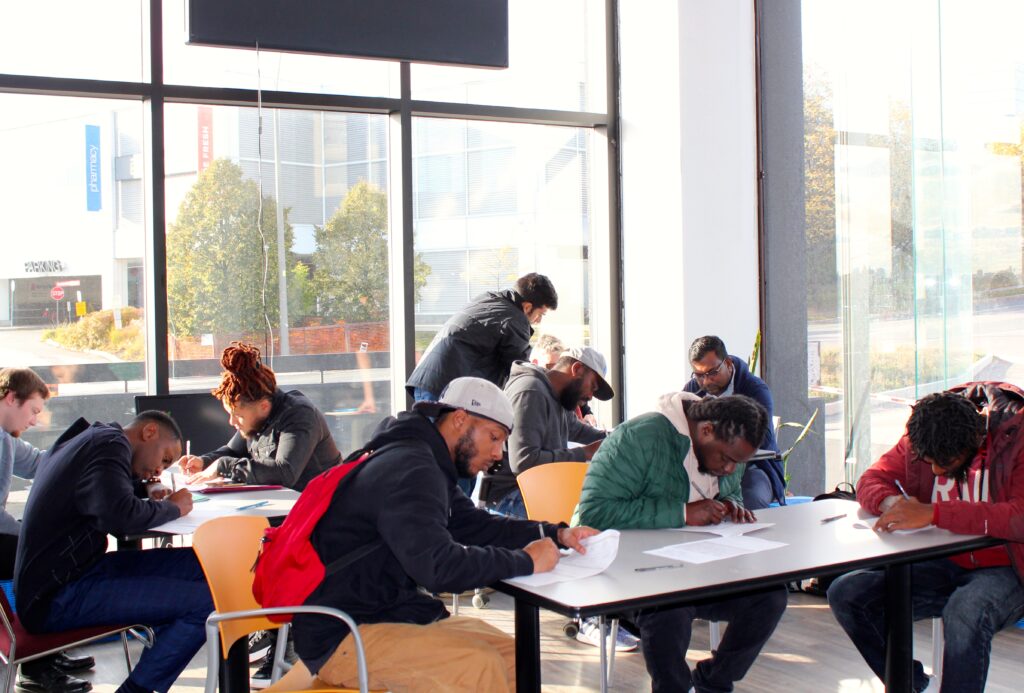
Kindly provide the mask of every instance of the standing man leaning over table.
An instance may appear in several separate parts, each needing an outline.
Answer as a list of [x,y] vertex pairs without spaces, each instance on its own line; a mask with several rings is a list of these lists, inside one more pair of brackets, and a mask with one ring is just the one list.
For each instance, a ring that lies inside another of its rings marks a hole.
[[25,509],[15,571],[15,589],[18,617],[31,633],[57,632],[93,626],[141,623],[155,627],[155,645],[145,651],[117,693],[167,692],[205,641],[205,621],[213,606],[206,578],[191,547],[141,551],[107,552],[108,535],[137,534],[191,512],[192,494],[183,488],[161,500],[143,499],[141,483],[156,478],[181,455],[181,433],[175,422],[163,412],[142,412],[124,428],[117,424],[89,423],[80,418],[53,444],[39,470]]
[[[585,552],[579,541],[597,532],[587,527],[568,527],[501,517],[478,508],[457,488],[456,478],[471,478],[497,461],[513,424],[513,411],[501,389],[483,379],[468,377],[453,380],[437,402],[419,401],[412,411],[384,420],[365,449],[378,452],[343,479],[310,539],[324,566],[340,560],[349,562],[343,569],[327,574],[305,603],[344,609],[356,620],[365,647],[370,687],[410,693],[444,691],[501,693],[515,689],[515,639],[478,618],[449,616],[444,603],[423,592],[457,592],[509,578],[551,570],[561,557],[555,543]],[[358,678],[351,634],[343,623],[323,616],[297,614],[293,620],[297,651],[310,670],[332,686],[354,686]]]
[[[903,437],[859,478],[856,498],[867,511],[880,516],[874,528],[882,533],[934,525],[956,533],[986,535],[1007,540],[1007,544],[955,556],[916,563],[911,568],[912,611],[914,620],[941,617],[945,628],[941,692],[968,693],[984,691],[989,664],[992,638],[996,632],[1019,621],[1024,611],[1024,391],[1008,383],[976,382],[924,397],[914,405]],[[873,672],[884,680],[886,647],[885,580],[884,569],[855,571],[839,577],[828,589],[829,606]],[[915,691],[934,689],[920,662],[914,661],[913,681]]]
[[[600,529],[656,529],[717,524],[727,519],[737,522],[754,522],[754,515],[743,507],[740,486],[746,460],[754,453],[764,434],[767,419],[763,408],[747,396],[731,396],[702,400],[691,394],[676,392],[660,397],[656,411],[628,420],[613,431],[591,460],[574,523],[579,522]],[[744,676],[772,634],[786,607],[787,591],[782,585],[749,594],[679,607],[644,609],[632,616],[640,630],[642,650],[654,693],[727,692]],[[729,622],[719,647],[710,658],[699,662],[692,674],[685,660],[694,618]]]
[[[728,354],[723,341],[717,336],[709,335],[697,339],[690,345],[689,358],[692,370],[692,379],[682,388],[703,398],[731,395],[745,395],[755,400],[765,409],[768,422],[764,437],[759,443],[759,448],[779,452],[772,424],[773,412],[773,398],[770,390],[763,380],[750,372],[745,362],[738,357]],[[744,505],[749,509],[766,509],[773,500],[785,502],[785,484],[783,464],[780,457],[774,459],[753,461],[747,465],[742,482]]]
[[222,353],[221,364],[224,369],[220,385],[211,393],[222,402],[231,424],[238,431],[225,446],[201,456],[185,456],[180,461],[182,470],[193,474],[188,483],[210,482],[220,477],[251,484],[279,484],[298,491],[302,491],[311,479],[340,462],[341,455],[332,437],[325,417],[304,394],[298,391],[284,392],[278,388],[273,370],[261,363],[259,349],[251,345],[235,342]]

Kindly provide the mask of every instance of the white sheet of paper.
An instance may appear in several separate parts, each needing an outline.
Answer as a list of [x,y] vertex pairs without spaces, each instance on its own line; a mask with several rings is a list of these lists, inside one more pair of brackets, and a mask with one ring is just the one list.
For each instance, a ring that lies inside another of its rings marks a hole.
[[686,526],[679,528],[674,528],[674,531],[681,531],[711,533],[723,537],[743,535],[752,532],[774,526],[775,523],[765,523],[761,522],[747,523],[723,522],[717,525],[697,526]]
[[175,534],[192,534],[202,523],[215,518],[232,514],[242,507],[253,504],[253,500],[219,499],[195,504],[192,511],[188,515],[152,528],[151,531],[165,532]]
[[[923,527],[910,529],[898,530],[894,530],[890,533],[899,535],[906,534],[912,534],[932,529],[935,526],[930,524]],[[852,526],[857,529],[873,529],[873,523],[869,524],[864,522],[859,521],[852,524]]]
[[507,581],[524,585],[537,586],[584,578],[599,574],[608,568],[615,559],[618,549],[620,534],[617,530],[607,530],[582,541],[587,550],[584,555],[572,550],[567,550],[552,571],[514,578]]
[[745,536],[732,536],[667,546],[659,549],[650,550],[645,553],[679,561],[694,563],[703,563],[786,546],[785,543]]

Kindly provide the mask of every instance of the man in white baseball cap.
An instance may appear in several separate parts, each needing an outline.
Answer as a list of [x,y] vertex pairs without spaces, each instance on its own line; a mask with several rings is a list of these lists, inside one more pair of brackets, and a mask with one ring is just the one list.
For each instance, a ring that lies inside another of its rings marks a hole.
[[[455,484],[458,476],[473,476],[498,460],[514,422],[512,407],[499,387],[478,377],[453,379],[437,401],[419,401],[413,410],[381,422],[365,449],[375,453],[343,480],[310,538],[324,565],[346,561],[345,569],[328,573],[306,603],[339,608],[349,613],[358,624],[366,652],[372,689],[514,691],[514,638],[478,619],[450,616],[442,602],[421,592],[459,592],[517,576],[552,570],[560,558],[557,545],[584,551],[581,540],[597,532],[587,527],[568,528],[540,522],[502,518],[477,508]],[[294,619],[295,649],[309,670],[333,686],[352,687],[358,683],[352,639],[347,625],[327,617],[299,614]]]

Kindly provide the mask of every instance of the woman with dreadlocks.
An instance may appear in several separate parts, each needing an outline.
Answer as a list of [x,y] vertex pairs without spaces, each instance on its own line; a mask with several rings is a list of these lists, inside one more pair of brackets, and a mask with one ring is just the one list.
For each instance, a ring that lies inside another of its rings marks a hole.
[[300,491],[317,475],[338,463],[341,457],[324,416],[305,395],[298,391],[284,392],[278,388],[274,372],[260,361],[260,349],[248,344],[234,342],[222,353],[221,364],[224,369],[220,384],[212,393],[222,404],[237,432],[225,446],[201,456],[185,456],[180,461],[181,468],[190,475],[189,484],[209,482],[221,477],[240,482],[258,484],[278,484]]

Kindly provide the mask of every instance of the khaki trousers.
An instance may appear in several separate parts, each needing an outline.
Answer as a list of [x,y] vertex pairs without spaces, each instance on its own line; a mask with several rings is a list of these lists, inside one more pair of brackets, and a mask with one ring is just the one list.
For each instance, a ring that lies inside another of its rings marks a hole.
[[[515,655],[514,638],[481,620],[468,617],[452,617],[427,625],[392,623],[368,624],[359,627],[366,654],[370,688],[387,689],[395,693],[483,691],[490,693],[501,693],[515,690]],[[358,686],[357,668],[353,638],[349,634],[318,673],[318,677],[331,685],[354,688]]]

